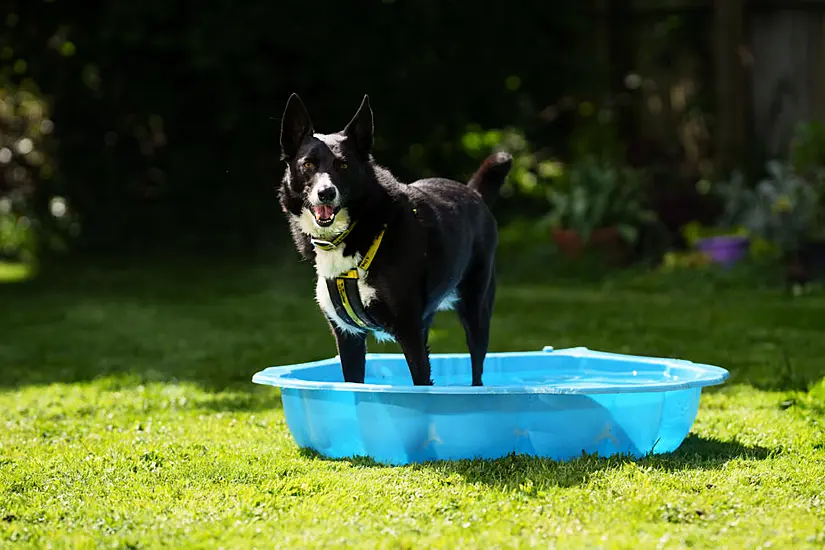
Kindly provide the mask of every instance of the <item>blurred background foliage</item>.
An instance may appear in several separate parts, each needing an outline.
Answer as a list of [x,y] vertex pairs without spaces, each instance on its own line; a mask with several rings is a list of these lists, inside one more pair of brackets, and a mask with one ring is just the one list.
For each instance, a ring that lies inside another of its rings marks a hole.
[[[337,131],[350,118],[364,93],[371,94],[377,125],[376,156],[405,180],[441,172],[460,178],[473,170],[475,161],[462,153],[461,144],[468,123],[494,128],[513,123],[543,140],[562,139],[562,132],[537,125],[534,114],[547,100],[587,82],[589,70],[568,53],[568,46],[586,31],[586,20],[576,7],[535,3],[515,11],[499,1],[482,10],[466,10],[461,2],[315,2],[310,9],[304,2],[153,1],[139,2],[106,1],[85,7],[60,0],[6,0],[0,43],[2,55],[3,140],[15,158],[4,166],[3,195],[14,193],[15,212],[31,217],[46,215],[27,210],[50,196],[62,196],[79,221],[72,245],[80,250],[124,252],[163,247],[230,247],[255,249],[279,238],[280,216],[272,191],[283,169],[278,159],[278,129],[285,100],[292,91],[300,92],[320,130]],[[16,145],[22,139],[37,146],[32,150]]]
[[[770,148],[773,142],[742,124],[735,156],[725,156],[730,140],[720,145],[731,105],[752,104],[750,90],[729,85],[720,61],[737,52],[737,71],[764,69],[766,63],[743,45],[745,33],[735,25],[748,22],[757,33],[761,14],[731,13],[713,3],[591,0],[584,2],[491,2],[483,6],[457,0],[390,0],[339,2],[258,1],[104,0],[88,5],[60,0],[4,0],[0,30],[0,255],[29,262],[58,253],[134,255],[199,251],[250,254],[280,250],[290,242],[273,192],[283,171],[278,144],[279,119],[289,93],[300,92],[320,131],[337,131],[350,119],[364,92],[370,95],[376,119],[375,157],[405,181],[436,174],[465,180],[492,149],[507,149],[515,155],[515,167],[497,208],[505,243],[526,242],[565,249],[573,258],[594,234],[628,250],[629,257],[659,260],[675,249],[692,246],[697,237],[743,230],[723,218],[732,195],[725,183],[737,169],[750,193],[771,177],[768,161],[776,159],[819,190],[825,177],[825,130],[817,120],[800,120],[786,146]],[[761,227],[776,233],[778,220],[765,220],[747,230],[759,241]],[[806,220],[796,233],[814,234]],[[822,212],[822,193],[818,192],[814,199]]]

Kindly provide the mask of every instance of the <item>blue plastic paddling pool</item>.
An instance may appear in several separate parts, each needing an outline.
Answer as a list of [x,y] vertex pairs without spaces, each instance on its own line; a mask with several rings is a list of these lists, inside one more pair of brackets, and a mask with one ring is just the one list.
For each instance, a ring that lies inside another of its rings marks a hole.
[[403,354],[367,354],[365,384],[344,383],[338,358],[282,367],[271,367],[255,374],[252,382],[280,387],[286,421],[297,444],[331,458],[369,457],[378,462],[396,465],[436,460],[493,459],[516,453],[565,460],[586,454],[639,456],[674,451],[686,437],[697,415],[702,387],[724,383],[729,374],[724,368],[681,360],[635,356],[593,351],[583,348],[555,350],[549,347],[537,352],[488,353],[481,388],[470,385],[471,370],[469,354],[431,354],[433,386],[413,386]]

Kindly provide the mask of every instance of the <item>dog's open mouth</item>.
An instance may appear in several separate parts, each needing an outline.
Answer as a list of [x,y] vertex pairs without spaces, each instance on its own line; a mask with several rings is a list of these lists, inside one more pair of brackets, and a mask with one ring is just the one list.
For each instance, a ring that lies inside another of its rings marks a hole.
[[316,223],[321,227],[329,227],[333,222],[337,213],[337,209],[330,205],[318,205],[316,206],[312,206],[312,210]]

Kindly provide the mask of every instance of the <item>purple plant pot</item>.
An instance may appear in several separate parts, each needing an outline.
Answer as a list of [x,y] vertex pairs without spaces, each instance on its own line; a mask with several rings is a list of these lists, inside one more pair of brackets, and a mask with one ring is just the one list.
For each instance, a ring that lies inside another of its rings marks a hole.
[[701,239],[696,242],[696,248],[707,255],[711,262],[727,267],[734,265],[744,257],[748,250],[749,238],[741,236],[718,236]]

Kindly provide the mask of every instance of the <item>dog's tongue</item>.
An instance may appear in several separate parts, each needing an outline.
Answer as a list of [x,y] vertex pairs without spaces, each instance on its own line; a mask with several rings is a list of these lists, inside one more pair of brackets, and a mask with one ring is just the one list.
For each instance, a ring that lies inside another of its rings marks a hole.
[[321,205],[319,206],[315,206],[313,207],[315,215],[317,219],[329,219],[333,217],[334,211],[333,206]]

